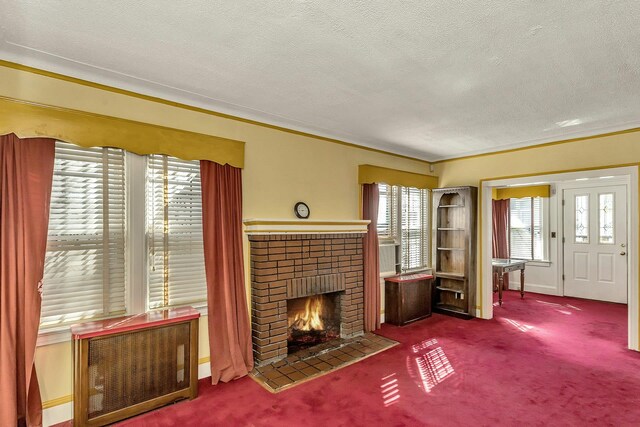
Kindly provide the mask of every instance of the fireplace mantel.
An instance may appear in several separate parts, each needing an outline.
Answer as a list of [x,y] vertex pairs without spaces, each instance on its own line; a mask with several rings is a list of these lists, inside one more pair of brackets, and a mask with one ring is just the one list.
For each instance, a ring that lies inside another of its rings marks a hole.
[[367,231],[367,227],[370,222],[369,220],[305,220],[283,219],[245,219],[243,222],[245,226],[245,233],[249,235],[264,234],[340,234],[344,233],[355,234],[365,234]]

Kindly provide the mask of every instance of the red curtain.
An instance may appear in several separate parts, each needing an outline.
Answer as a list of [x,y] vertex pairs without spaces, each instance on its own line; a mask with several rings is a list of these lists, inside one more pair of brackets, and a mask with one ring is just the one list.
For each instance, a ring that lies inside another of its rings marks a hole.
[[253,368],[253,359],[250,324],[244,277],[242,233],[242,188],[241,169],[204,160],[200,162],[201,169],[205,266],[207,281],[208,316],[211,373],[213,385],[221,381],[226,382],[247,375]]
[[[509,199],[505,199],[503,200],[493,200],[492,211],[493,209],[493,217],[492,254],[493,258],[509,258],[508,230],[509,224]],[[509,285],[509,274],[504,274],[504,289],[508,289]],[[495,274],[493,278],[494,285],[494,289],[497,289],[498,283],[498,278]]]
[[41,308],[41,290],[47,239],[49,209],[54,162],[55,143],[53,139],[35,138],[22,140],[13,134],[0,136],[0,426],[26,425],[33,426],[42,425],[42,404],[34,364],[34,360]]
[[380,328],[380,312],[381,306],[380,281],[379,248],[378,243],[377,224],[379,201],[379,192],[377,184],[363,184],[362,189],[362,195],[363,219],[372,221],[368,226],[368,230],[364,237],[363,242],[364,282],[364,327],[365,331],[373,331]]

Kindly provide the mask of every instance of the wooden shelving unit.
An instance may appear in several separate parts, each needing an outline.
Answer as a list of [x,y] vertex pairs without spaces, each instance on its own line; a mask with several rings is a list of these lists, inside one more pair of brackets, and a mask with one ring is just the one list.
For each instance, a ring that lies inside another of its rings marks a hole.
[[477,187],[454,187],[450,188],[434,189],[432,193],[434,214],[433,215],[433,232],[435,237],[433,258],[435,262],[435,284],[433,291],[434,311],[460,317],[469,318],[474,316],[475,306],[476,277],[475,273],[476,257]]

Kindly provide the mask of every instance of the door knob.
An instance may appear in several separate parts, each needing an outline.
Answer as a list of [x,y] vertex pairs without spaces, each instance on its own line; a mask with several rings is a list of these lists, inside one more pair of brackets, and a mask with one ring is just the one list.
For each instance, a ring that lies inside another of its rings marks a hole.
[[620,251],[620,255],[626,255],[626,252],[622,251],[621,253]]

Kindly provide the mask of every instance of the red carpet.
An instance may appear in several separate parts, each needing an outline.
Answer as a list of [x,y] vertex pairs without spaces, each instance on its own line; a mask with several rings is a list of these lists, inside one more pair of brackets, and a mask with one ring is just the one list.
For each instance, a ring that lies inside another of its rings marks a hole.
[[438,315],[403,328],[385,325],[378,333],[401,342],[399,346],[343,369],[277,394],[270,394],[248,377],[215,387],[201,380],[199,397],[194,401],[175,404],[126,421],[121,425],[142,426],[208,425],[239,426],[407,426],[505,425],[576,426],[593,425],[640,426],[640,354],[626,350],[626,306],[582,300],[529,294],[521,301],[517,292],[506,292],[504,307],[495,307],[496,319],[488,321],[474,319],[469,321]]

